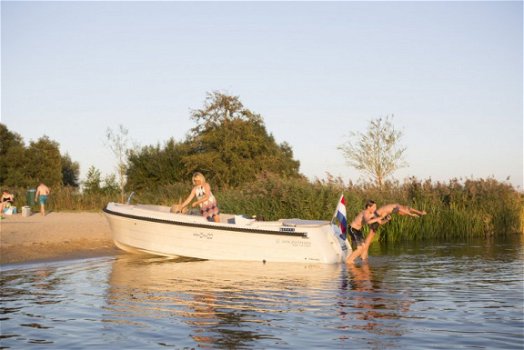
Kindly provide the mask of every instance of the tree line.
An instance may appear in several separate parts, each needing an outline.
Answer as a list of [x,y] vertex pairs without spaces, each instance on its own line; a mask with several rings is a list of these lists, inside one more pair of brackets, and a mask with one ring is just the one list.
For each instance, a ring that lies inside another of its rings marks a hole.
[[[172,138],[163,144],[132,147],[128,145],[127,131],[122,125],[116,133],[108,129],[107,136],[109,147],[117,159],[116,174],[112,174],[103,179],[99,170],[91,166],[82,184],[85,193],[121,192],[146,190],[155,191],[164,186],[187,181],[196,170],[204,173],[208,180],[218,187],[233,188],[254,180],[259,174],[270,173],[285,177],[298,178],[304,176],[299,173],[300,162],[294,159],[291,146],[285,142],[279,144],[267,130],[261,116],[244,107],[239,98],[219,92],[207,93],[203,107],[191,111],[191,117],[195,122],[195,127],[190,131],[185,140],[178,142]],[[52,187],[71,187],[77,190],[80,185],[79,176],[80,166],[67,153],[62,155],[57,142],[44,135],[36,141],[31,141],[27,147],[21,136],[9,130],[4,124],[0,124],[1,141],[0,150],[0,185],[4,187],[34,187],[40,180]]]
[[35,187],[41,181],[52,187],[67,186],[78,188],[80,167],[78,162],[73,161],[68,153],[60,154],[59,144],[48,137],[44,135],[35,141],[31,141],[27,147],[19,134],[8,130],[4,124],[0,123],[0,184],[4,187],[16,187],[20,188]]
[[[171,138],[162,144],[130,147],[127,129],[122,124],[117,132],[108,129],[106,135],[109,147],[116,159],[116,172],[102,179],[100,171],[93,166],[89,168],[86,179],[80,183],[79,179],[80,165],[67,154],[61,154],[58,143],[44,136],[26,146],[21,136],[8,130],[6,126],[0,123],[0,185],[4,187],[30,187],[41,181],[53,187],[70,187],[77,190],[81,184],[85,193],[120,193],[120,202],[128,191],[154,191],[175,184],[188,182],[194,172],[201,171],[213,185],[222,188],[237,188],[253,181],[262,174],[274,174],[283,178],[306,179],[299,171],[300,163],[293,156],[292,146],[285,142],[279,144],[265,126],[262,116],[245,107],[238,96],[233,96],[217,91],[207,93],[202,108],[190,110],[190,118],[196,123],[183,141]],[[338,147],[349,165],[367,176],[379,189],[395,171],[408,165],[403,159],[406,148],[399,144],[402,133],[395,128],[390,117],[371,120],[365,132],[351,131],[348,140]]]
[[266,128],[261,116],[244,107],[238,97],[216,92],[207,95],[203,108],[191,111],[191,117],[197,124],[189,133],[185,140],[177,142],[172,138],[163,145],[147,146],[137,150],[130,150],[128,155],[127,182],[128,188],[135,190],[149,189],[154,190],[162,186],[180,182],[187,182],[193,172],[199,171],[203,173],[210,182],[217,186],[231,188],[253,181],[258,175],[265,172],[287,177],[301,177],[299,170],[300,162],[294,159],[291,146],[285,142],[278,144]]

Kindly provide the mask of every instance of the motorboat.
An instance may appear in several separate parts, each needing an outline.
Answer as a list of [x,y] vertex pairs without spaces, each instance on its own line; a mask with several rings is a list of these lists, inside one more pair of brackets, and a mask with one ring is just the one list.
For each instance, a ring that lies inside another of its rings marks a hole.
[[336,221],[289,219],[282,219],[274,221],[262,221],[240,215],[228,214],[220,214],[221,222],[210,222],[198,213],[176,213],[168,206],[141,204],[124,204],[109,202],[103,210],[109,222],[114,243],[119,248],[130,253],[145,253],[159,256],[176,257],[184,257],[208,260],[223,260],[275,262],[312,263],[333,264],[343,262],[351,251],[351,247],[346,238],[343,226]]

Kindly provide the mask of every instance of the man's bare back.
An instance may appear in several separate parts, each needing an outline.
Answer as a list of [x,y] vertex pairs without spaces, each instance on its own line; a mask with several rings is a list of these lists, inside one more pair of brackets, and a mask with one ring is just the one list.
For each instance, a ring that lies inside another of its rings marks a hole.
[[36,196],[43,195],[49,195],[50,191],[50,189],[44,184],[40,184],[37,188]]

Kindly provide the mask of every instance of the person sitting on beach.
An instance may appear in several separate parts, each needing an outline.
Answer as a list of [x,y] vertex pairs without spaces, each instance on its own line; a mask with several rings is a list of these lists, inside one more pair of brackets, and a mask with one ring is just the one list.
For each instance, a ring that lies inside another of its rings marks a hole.
[[40,213],[45,216],[45,205],[47,201],[50,190],[44,183],[40,182],[39,186],[37,188],[35,196],[35,201],[39,200],[40,206]]
[[422,211],[406,206],[396,203],[385,205],[379,208],[374,212],[374,216],[383,219],[369,225],[370,230],[366,238],[361,256],[362,260],[367,260],[369,248],[378,229],[380,225],[390,221],[392,214],[397,214],[403,216],[408,216],[417,217],[422,216],[427,214],[426,211]]
[[0,214],[3,214],[5,209],[11,207],[14,202],[14,195],[12,194],[7,190],[3,190],[2,195],[0,201]]
[[366,224],[370,225],[381,221],[384,219],[381,217],[376,217],[375,214],[377,208],[376,203],[372,200],[368,200],[365,205],[365,209],[358,214],[348,227],[348,231],[351,238],[351,241],[355,249],[353,251],[347,258],[346,261],[347,264],[352,264],[357,257],[361,255],[365,244],[363,235],[362,231],[362,227]]
[[197,200],[192,205],[192,207],[200,206],[200,210],[202,215],[210,221],[220,222],[219,207],[218,209],[217,201],[211,191],[210,185],[207,183],[203,174],[197,172],[193,175],[192,180],[194,186],[191,192],[185,201],[184,201],[179,209],[181,212],[196,196]]

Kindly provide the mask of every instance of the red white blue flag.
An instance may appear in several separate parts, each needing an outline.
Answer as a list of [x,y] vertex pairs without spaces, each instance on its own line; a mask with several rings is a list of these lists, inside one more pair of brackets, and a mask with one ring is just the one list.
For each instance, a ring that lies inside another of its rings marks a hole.
[[340,237],[341,239],[346,240],[347,226],[347,218],[345,202],[344,195],[342,194],[339,201],[335,212],[334,219],[336,218],[337,219],[341,234]]

